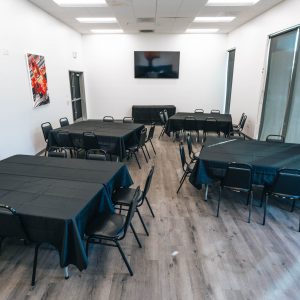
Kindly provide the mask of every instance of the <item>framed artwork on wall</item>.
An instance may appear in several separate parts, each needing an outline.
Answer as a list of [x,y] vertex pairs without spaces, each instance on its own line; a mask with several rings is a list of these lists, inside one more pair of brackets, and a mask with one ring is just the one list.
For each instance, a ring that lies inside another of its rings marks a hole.
[[32,54],[26,54],[26,59],[27,63],[31,89],[32,90],[33,104],[34,108],[50,103],[48,88],[47,76],[46,71],[45,60],[44,56]]

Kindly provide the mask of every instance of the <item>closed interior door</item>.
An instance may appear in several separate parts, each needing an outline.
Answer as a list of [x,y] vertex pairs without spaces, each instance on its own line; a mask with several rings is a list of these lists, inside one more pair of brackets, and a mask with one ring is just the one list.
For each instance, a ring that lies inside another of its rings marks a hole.
[[71,98],[72,104],[73,120],[75,121],[79,121],[83,119],[82,99],[81,82],[81,78],[82,74],[83,73],[70,71],[69,75],[70,77]]

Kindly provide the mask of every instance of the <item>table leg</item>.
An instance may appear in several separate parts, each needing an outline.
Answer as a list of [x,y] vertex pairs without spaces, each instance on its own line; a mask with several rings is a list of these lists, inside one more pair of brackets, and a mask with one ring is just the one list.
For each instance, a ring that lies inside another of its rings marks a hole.
[[65,279],[69,279],[69,272],[68,267],[64,267],[64,271]]
[[205,201],[207,201],[208,197],[208,184],[206,184],[205,187]]

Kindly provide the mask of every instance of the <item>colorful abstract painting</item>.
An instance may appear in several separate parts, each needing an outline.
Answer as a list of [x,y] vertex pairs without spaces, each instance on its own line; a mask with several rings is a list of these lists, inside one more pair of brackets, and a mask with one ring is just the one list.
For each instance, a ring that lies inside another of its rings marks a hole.
[[27,54],[27,61],[30,79],[30,81],[32,92],[34,104],[34,107],[36,107],[44,105],[50,103],[48,88],[46,69],[44,56],[31,54]]

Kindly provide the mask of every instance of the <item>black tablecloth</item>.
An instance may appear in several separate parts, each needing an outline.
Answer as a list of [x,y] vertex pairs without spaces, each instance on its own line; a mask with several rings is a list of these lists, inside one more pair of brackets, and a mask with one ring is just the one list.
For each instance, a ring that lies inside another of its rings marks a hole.
[[176,107],[173,105],[136,105],[132,106],[132,115],[135,121],[135,123],[150,124],[152,123],[161,124],[160,115],[159,117],[159,112],[165,109],[167,110],[169,117],[174,115],[176,112]]
[[69,125],[62,128],[55,129],[50,132],[48,142],[48,148],[52,146],[57,146],[57,132],[61,130],[69,132],[71,136],[74,146],[78,148],[83,148],[83,140],[82,136],[83,132],[94,132],[98,139],[99,144],[112,146],[112,154],[118,155],[121,160],[126,156],[126,148],[135,144],[139,141],[140,132],[144,126],[143,124],[124,123],[112,122],[104,122],[100,120],[88,120]]
[[[207,117],[214,117],[218,122],[219,127],[220,131],[227,135],[232,131],[232,119],[230,114],[222,114],[200,113],[190,113],[180,112],[169,118],[169,119],[166,125],[166,129],[165,131],[168,135],[172,132],[183,130],[203,130],[204,123]],[[192,117],[197,120],[185,120],[186,117]]]
[[[0,162],[0,202],[15,208],[22,220],[30,239],[34,242],[46,242],[56,247],[60,255],[60,266],[64,267],[74,263],[80,270],[87,268],[87,259],[82,239],[84,234],[87,222],[92,218],[99,217],[104,213],[113,213],[114,211],[110,196],[112,189],[122,186],[130,186],[132,181],[127,168],[123,163],[105,162],[52,158],[34,156],[16,155]],[[109,188],[104,188],[104,184]]]
[[289,144],[271,143],[260,141],[237,140],[233,139],[229,140],[220,138],[218,144],[211,144],[203,148],[191,174],[190,181],[195,187],[200,188],[202,184],[211,183],[214,176],[224,176],[227,165],[230,162],[245,163],[250,164],[253,168],[253,183],[259,185],[268,184],[272,183],[277,171],[281,168],[300,168],[300,144]]

